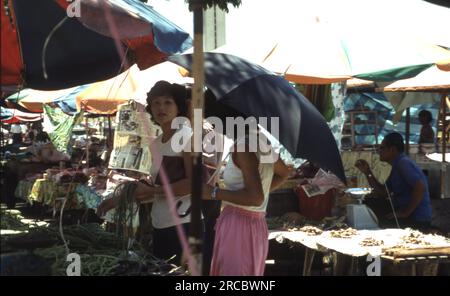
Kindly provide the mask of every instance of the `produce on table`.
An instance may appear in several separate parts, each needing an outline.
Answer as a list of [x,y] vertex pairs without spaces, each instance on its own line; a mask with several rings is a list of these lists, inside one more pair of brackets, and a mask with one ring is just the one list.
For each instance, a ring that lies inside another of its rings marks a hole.
[[380,246],[384,245],[384,241],[382,240],[378,240],[370,237],[366,237],[368,238],[364,238],[360,243],[360,246],[368,247],[371,246]]
[[349,227],[349,228],[337,230],[334,230],[330,231],[330,236],[336,238],[350,238],[353,236],[358,234],[358,231],[355,229]]

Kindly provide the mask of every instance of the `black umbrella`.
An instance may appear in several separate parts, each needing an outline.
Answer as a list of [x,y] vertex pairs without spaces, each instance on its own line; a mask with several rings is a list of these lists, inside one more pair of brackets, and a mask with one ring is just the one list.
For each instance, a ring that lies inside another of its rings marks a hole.
[[[326,121],[316,108],[286,80],[260,66],[233,55],[218,53],[204,53],[205,84],[214,95],[219,103],[231,108],[219,108],[210,102],[206,104],[205,115],[209,116],[214,115],[222,118],[225,112],[227,116],[233,115],[229,110],[237,110],[236,115],[272,118],[279,117],[279,141],[293,156],[307,159],[323,168],[331,171],[345,182],[345,176],[340,155],[336,142]],[[192,54],[170,56],[168,60],[192,71]],[[271,131],[269,119],[267,129]]]

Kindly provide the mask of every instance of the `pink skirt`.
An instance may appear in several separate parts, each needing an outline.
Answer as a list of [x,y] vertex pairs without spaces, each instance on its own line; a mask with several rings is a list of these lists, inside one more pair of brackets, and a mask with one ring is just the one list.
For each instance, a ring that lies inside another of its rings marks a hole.
[[260,276],[264,275],[265,263],[268,252],[268,229],[264,212],[255,212],[227,205],[223,210],[217,221],[215,228],[216,232],[214,246],[210,275],[217,276]]

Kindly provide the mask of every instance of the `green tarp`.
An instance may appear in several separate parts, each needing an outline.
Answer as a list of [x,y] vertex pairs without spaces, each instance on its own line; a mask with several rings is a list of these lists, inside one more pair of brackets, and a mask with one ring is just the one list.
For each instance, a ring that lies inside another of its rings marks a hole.
[[73,127],[81,122],[83,115],[83,111],[77,113],[73,115],[68,115],[64,113],[61,109],[57,108],[53,108],[47,105],[43,105],[44,115],[44,129],[48,134],[51,141],[57,150],[61,152],[71,154],[70,139],[71,141]]

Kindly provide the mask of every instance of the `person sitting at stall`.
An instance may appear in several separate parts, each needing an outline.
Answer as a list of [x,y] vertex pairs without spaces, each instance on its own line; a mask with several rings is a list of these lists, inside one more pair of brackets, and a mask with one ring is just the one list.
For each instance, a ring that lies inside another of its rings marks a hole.
[[24,137],[25,138],[25,142],[32,144],[35,140],[38,134],[42,132],[42,127],[41,122],[33,122],[30,126]]
[[392,211],[388,200],[381,201],[376,199],[366,199],[366,203],[370,206],[379,217],[385,215],[386,220],[380,218],[380,227],[396,227],[395,217],[400,227],[410,227],[422,230],[426,230],[430,227],[432,212],[427,179],[420,168],[404,153],[404,144],[403,137],[398,133],[394,132],[385,136],[379,148],[380,160],[389,163],[392,167],[391,172],[384,186],[374,176],[368,164],[365,160],[360,159],[356,161],[355,165],[366,177],[370,185],[374,190],[376,197],[386,197],[391,199],[395,212]]
[[22,129],[20,125],[18,124],[12,124],[10,127],[9,134],[10,138],[6,146],[1,148],[5,154],[5,158],[9,158],[10,155],[20,153],[20,148],[24,146],[23,141],[22,133]]
[[100,149],[101,149],[99,144],[95,142],[89,145],[89,166],[92,167],[101,167],[104,165],[104,161],[103,160],[99,155]]
[[22,132],[23,131],[21,126],[22,125],[14,123],[16,124],[12,124],[10,128],[10,133],[12,136],[12,145],[17,145],[23,143]]
[[61,161],[67,161],[71,158],[66,154],[58,151],[55,147],[51,142],[46,132],[41,131],[36,137],[35,143],[28,148],[28,152],[32,153],[31,160],[35,162],[50,163],[58,163]]
[[431,126],[432,119],[432,115],[430,111],[426,110],[423,110],[418,113],[420,124],[421,122],[422,126],[420,133],[419,144],[422,143],[434,143],[435,141],[435,135],[432,127]]
[[432,115],[430,111],[426,110],[423,110],[418,113],[419,120],[422,125],[422,126],[418,143],[419,143],[419,150],[422,154],[435,152],[435,134],[433,129],[431,125],[432,120]]

